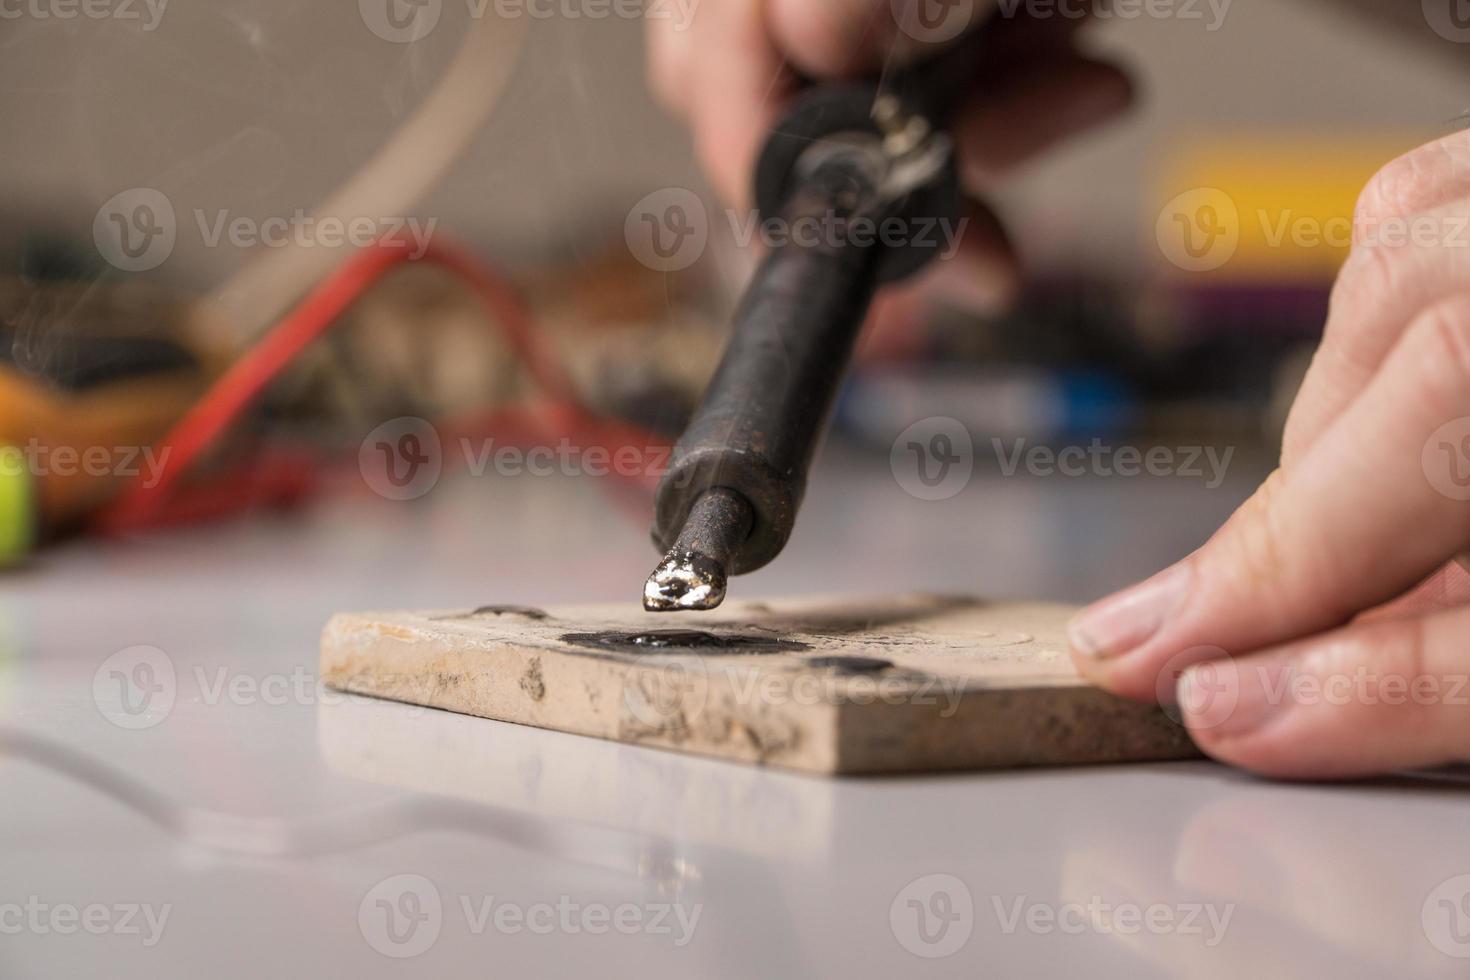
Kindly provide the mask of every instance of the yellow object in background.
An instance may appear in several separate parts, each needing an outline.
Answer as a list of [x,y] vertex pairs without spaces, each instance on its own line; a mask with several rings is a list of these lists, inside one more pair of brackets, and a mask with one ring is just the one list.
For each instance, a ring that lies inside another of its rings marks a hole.
[[[1235,282],[1270,283],[1316,283],[1332,280],[1355,240],[1370,236],[1387,238],[1400,232],[1396,228],[1355,226],[1353,219],[1357,200],[1371,177],[1388,162],[1428,140],[1428,135],[1303,136],[1254,134],[1213,134],[1184,142],[1168,152],[1153,194],[1148,197],[1147,245],[1166,272],[1197,279],[1202,286]],[[1406,223],[1402,234],[1420,233]]]
[[12,564],[28,554],[35,545],[38,531],[38,510],[33,479],[23,453],[17,446],[0,446],[0,566]]

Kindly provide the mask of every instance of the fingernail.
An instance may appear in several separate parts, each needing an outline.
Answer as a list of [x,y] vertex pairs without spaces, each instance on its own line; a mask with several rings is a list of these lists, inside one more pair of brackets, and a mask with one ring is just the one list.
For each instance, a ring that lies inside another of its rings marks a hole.
[[1072,620],[1068,632],[1072,648],[1090,658],[1105,659],[1120,656],[1136,648],[1153,636],[1180,605],[1188,590],[1191,568],[1187,561],[1176,565],[1148,580],[1089,607]]

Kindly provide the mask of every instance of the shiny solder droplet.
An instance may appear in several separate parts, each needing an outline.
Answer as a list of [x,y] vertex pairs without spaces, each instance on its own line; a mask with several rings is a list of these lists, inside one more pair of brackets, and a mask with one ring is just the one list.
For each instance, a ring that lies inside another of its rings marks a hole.
[[719,606],[725,597],[727,588],[727,574],[720,564],[696,552],[671,552],[657,568],[645,584],[644,607],[649,611],[706,610]]
[[646,611],[659,612],[715,609],[722,603],[726,594],[729,567],[740,547],[749,535],[753,520],[753,510],[743,497],[729,489],[717,488],[705,492],[695,503],[677,540],[645,584],[643,604]]

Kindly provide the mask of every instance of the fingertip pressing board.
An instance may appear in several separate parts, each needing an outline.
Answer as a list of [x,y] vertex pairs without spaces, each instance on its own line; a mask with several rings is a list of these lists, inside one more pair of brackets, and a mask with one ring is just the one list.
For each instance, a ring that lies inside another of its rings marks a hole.
[[1119,699],[1082,681],[1067,656],[1064,629],[1071,607],[932,596],[904,596],[879,599],[797,599],[763,602],[730,601],[716,611],[672,616],[645,613],[634,605],[540,608],[489,605],[476,610],[339,614],[324,629],[321,657],[322,680],[333,689],[548,729],[815,773],[886,773],[1178,759],[1198,755],[1184,729],[1155,706]]

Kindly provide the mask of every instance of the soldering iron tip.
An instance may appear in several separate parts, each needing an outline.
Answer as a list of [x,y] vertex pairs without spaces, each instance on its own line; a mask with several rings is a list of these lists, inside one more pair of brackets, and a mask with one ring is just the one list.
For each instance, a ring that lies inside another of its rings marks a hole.
[[643,602],[646,611],[656,612],[711,610],[719,606],[726,596],[728,568],[750,532],[754,518],[750,505],[737,493],[721,488],[706,491],[695,503],[675,543],[645,584]]
[[722,603],[726,595],[727,577],[724,566],[707,556],[694,552],[675,552],[670,553],[658,566],[645,584],[643,603],[646,611],[659,612],[714,609]]

